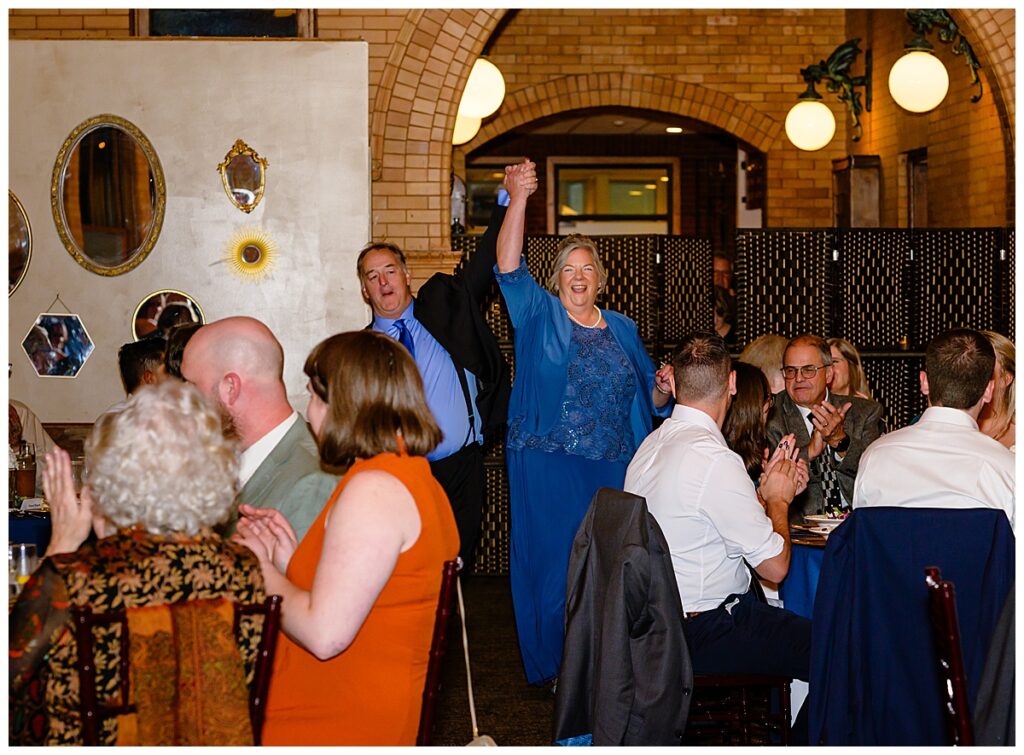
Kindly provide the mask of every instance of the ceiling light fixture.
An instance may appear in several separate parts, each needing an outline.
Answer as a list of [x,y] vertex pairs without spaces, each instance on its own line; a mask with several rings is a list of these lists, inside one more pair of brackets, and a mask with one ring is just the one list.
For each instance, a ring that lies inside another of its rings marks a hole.
[[494,64],[483,58],[478,58],[474,64],[463,92],[457,115],[474,118],[485,118],[497,111],[503,100],[505,93],[505,83],[501,72]]
[[665,129],[667,133],[674,134],[679,134],[683,132],[683,130],[681,127],[671,126]]
[[453,131],[452,144],[457,146],[468,142],[475,137],[480,127],[482,119],[491,115],[497,111],[503,101],[505,93],[505,82],[499,69],[487,60],[481,57],[474,63],[462,94]]
[[[822,102],[822,97],[813,86],[825,80],[827,90],[834,93],[840,91],[839,100],[847,103],[850,110],[854,132],[852,138],[855,142],[861,138],[862,132],[859,116],[863,110],[871,111],[872,95],[871,83],[872,55],[870,48],[865,52],[865,75],[851,78],[848,71],[861,51],[858,38],[849,40],[836,48],[827,59],[799,71],[808,87],[787,115],[785,123],[786,135],[794,145],[803,151],[816,151],[827,145],[834,136],[836,125],[831,109]],[[865,101],[862,107],[859,91],[854,88],[865,87]]]
[[955,41],[952,48],[954,54],[964,54],[966,62],[971,71],[972,81],[978,88],[978,93],[971,98],[972,103],[978,102],[984,93],[978,71],[981,67],[970,44],[964,37],[958,26],[944,9],[921,9],[906,11],[907,20],[915,32],[915,37],[905,45],[906,53],[895,63],[890,71],[888,82],[890,93],[896,103],[910,112],[923,113],[935,109],[944,99],[948,91],[949,81],[948,73],[942,62],[933,54],[934,48],[925,37],[934,27],[938,27],[940,40],[947,43]]
[[457,146],[468,142],[475,137],[481,126],[481,118],[466,117],[460,114],[456,118],[455,126],[453,131],[452,144]]

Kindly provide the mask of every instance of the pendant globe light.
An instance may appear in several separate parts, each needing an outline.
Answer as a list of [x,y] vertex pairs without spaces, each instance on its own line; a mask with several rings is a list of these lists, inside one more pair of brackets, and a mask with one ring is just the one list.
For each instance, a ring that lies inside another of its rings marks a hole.
[[479,57],[474,64],[462,95],[458,111],[459,116],[482,119],[491,115],[501,106],[505,93],[505,82],[499,69],[487,60]]
[[473,139],[481,127],[481,118],[468,117],[461,114],[457,114],[452,140],[452,144],[456,146],[466,143]]
[[906,11],[907,20],[915,32],[915,37],[905,45],[906,52],[893,66],[889,73],[888,83],[891,96],[899,106],[911,112],[922,113],[935,109],[944,99],[949,89],[949,75],[943,63],[933,54],[934,49],[924,36],[937,24],[940,29],[940,39],[945,42],[956,41],[952,48],[954,54],[963,54],[972,76],[972,82],[978,86],[978,92],[970,101],[977,102],[982,94],[982,86],[977,72],[980,66],[968,41],[964,38],[955,22],[946,11],[938,9]]
[[833,138],[836,128],[835,118],[832,112],[822,101],[821,95],[814,90],[813,83],[809,83],[808,89],[799,99],[798,103],[791,108],[785,120],[785,129],[788,139],[798,148],[805,151],[817,151],[826,146]]
[[[800,73],[807,84],[807,90],[800,95],[798,103],[791,108],[785,120],[785,129],[788,139],[798,148],[805,151],[817,151],[826,146],[832,139],[836,130],[835,118],[830,108],[822,101],[822,97],[815,89],[815,83],[825,82],[828,91],[839,94],[838,99],[849,106],[853,128],[852,141],[858,141],[861,137],[861,126],[859,117],[863,109],[871,111],[871,83],[872,57],[870,48],[865,55],[865,75],[852,77],[848,71],[860,53],[859,39],[851,39],[836,48],[828,59],[801,69]],[[861,105],[861,94],[855,87],[864,87],[865,103]]]
[[941,103],[947,94],[949,85],[949,77],[944,64],[928,49],[911,49],[894,64],[889,75],[888,84],[891,96],[898,105],[911,112],[920,113],[931,111]]

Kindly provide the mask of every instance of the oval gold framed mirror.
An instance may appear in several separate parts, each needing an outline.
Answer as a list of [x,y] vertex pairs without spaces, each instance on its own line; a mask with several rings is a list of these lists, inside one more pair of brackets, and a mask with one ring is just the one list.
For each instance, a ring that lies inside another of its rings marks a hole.
[[134,124],[115,115],[105,114],[88,119],[73,130],[60,149],[54,167],[51,184],[51,209],[60,239],[75,261],[92,272],[106,276],[120,275],[138,266],[151,251],[160,233],[166,205],[166,190],[162,168],[152,144]]
[[31,257],[32,243],[31,227],[26,213],[21,203],[13,192],[9,190],[9,296],[13,294],[25,277]]
[[241,139],[237,139],[218,167],[226,194],[236,207],[246,213],[250,213],[260,202],[264,194],[266,173],[268,161],[259,155]]
[[178,290],[164,289],[153,292],[143,298],[137,306],[132,317],[132,334],[135,341],[139,340],[158,331],[165,336],[169,330],[180,324],[192,323],[205,324],[205,316],[200,306],[190,295]]

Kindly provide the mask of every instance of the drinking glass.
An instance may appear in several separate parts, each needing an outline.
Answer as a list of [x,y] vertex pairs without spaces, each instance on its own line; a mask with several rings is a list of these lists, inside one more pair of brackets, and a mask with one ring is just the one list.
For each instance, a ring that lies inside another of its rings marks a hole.
[[30,543],[9,544],[9,581],[15,594],[19,593],[34,571],[39,562],[36,546]]

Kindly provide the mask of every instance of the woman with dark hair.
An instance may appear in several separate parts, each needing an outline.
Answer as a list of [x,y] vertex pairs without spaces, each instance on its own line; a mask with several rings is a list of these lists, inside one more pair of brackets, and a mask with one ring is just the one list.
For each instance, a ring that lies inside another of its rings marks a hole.
[[730,347],[737,344],[737,334],[734,325],[734,303],[726,289],[716,285],[714,289],[714,330]]
[[177,325],[168,330],[164,360],[166,374],[183,380],[181,372],[181,364],[184,351],[188,341],[203,324],[194,322]]
[[325,466],[351,466],[300,544],[286,519],[276,510],[241,505],[237,539],[254,550],[270,592],[283,595],[282,626],[286,635],[279,642],[268,699],[262,743],[269,745],[414,745],[416,737],[443,563],[456,557],[460,543],[452,511],[424,456],[441,441],[441,433],[426,404],[420,374],[411,356],[398,342],[381,333],[366,330],[333,335],[314,348],[305,363],[310,398],[307,414]]
[[[768,461],[767,457],[768,443],[766,424],[768,416],[774,405],[774,397],[770,391],[768,381],[761,369],[750,364],[733,361],[733,367],[736,377],[736,389],[723,428],[723,433],[728,447],[740,456],[751,479],[758,483],[765,472]],[[789,454],[789,458],[796,459],[795,436],[791,434],[781,439],[772,462],[784,451]],[[806,488],[808,476],[806,463],[801,460],[797,462],[798,468],[798,494]]]
[[733,366],[736,376],[736,391],[723,427],[723,434],[730,449],[740,456],[750,477],[756,481],[760,476],[764,460],[764,452],[768,445],[767,434],[765,428],[768,414],[774,402],[767,379],[759,368],[743,362],[734,362]]

